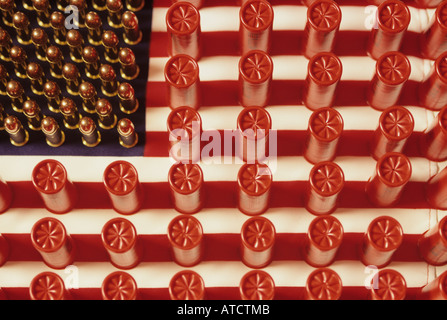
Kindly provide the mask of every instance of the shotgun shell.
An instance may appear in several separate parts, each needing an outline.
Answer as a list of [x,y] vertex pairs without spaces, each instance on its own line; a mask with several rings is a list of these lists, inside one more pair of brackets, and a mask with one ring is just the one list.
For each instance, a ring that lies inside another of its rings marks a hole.
[[371,32],[367,50],[370,55],[373,59],[377,59],[385,53],[389,51],[399,51],[402,41],[410,21],[410,12],[407,6],[401,0],[388,0],[379,5],[377,14],[378,20],[378,24],[377,28],[373,28]]
[[273,279],[267,272],[260,270],[252,270],[244,275],[240,282],[239,289],[242,300],[273,300],[275,293],[275,284]]
[[406,296],[407,288],[406,282],[403,276],[398,272],[389,268],[384,270],[380,270],[374,278],[373,278],[370,290],[368,296],[370,300],[404,300]]
[[270,56],[264,52],[256,50],[247,52],[240,60],[239,65],[239,100],[242,106],[247,107],[257,106],[260,107],[265,107],[269,102],[273,70],[273,62]]
[[203,280],[201,276],[197,273],[193,271],[189,270],[184,270],[186,271],[181,271],[173,276],[169,284],[169,292],[171,300],[204,300],[205,296],[205,285]]
[[436,111],[440,110],[447,105],[447,50],[437,58],[434,64],[430,73],[424,80],[420,85],[419,97],[419,101],[422,106],[431,110]]
[[174,56],[180,54],[185,54],[190,56],[197,61],[200,59],[201,53],[201,46],[200,39],[201,35],[200,18],[199,10],[188,2],[177,2],[169,8],[166,17],[166,21],[169,38],[168,49],[169,56]]
[[270,264],[273,258],[273,252],[276,234],[274,225],[266,218],[260,216],[258,217],[254,217],[247,220],[242,227],[241,234],[241,251],[242,262],[249,267],[254,269],[257,268],[263,268]]
[[47,210],[53,213],[58,214],[66,213],[72,210],[77,200],[77,193],[74,184],[68,179],[66,169],[62,164],[55,160],[44,160],[35,167],[32,173],[32,181],[35,188],[41,197]]
[[170,112],[167,122],[167,126],[169,135],[169,139],[171,147],[170,152],[170,156],[178,162],[187,163],[197,163],[200,159],[200,155],[201,151],[200,147],[200,143],[202,131],[202,121],[198,112],[190,107],[180,107]]
[[9,208],[12,201],[13,195],[10,187],[7,182],[3,181],[4,180],[0,178],[0,213],[4,213]]
[[242,5],[240,11],[240,28],[239,32],[240,36],[240,46],[241,54],[244,55],[249,51],[254,50],[260,50],[268,53],[271,45],[271,36],[274,14],[273,9],[269,2],[264,0],[249,0]]
[[313,56],[308,63],[308,72],[305,83],[303,95],[303,101],[306,107],[312,110],[316,110],[320,108],[328,107],[332,107],[335,99],[336,89],[342,74],[342,64],[339,58],[332,53],[326,52],[322,52]]
[[31,300],[39,301],[50,300],[55,300],[53,301],[61,300],[65,300],[68,298],[68,294],[65,288],[64,282],[60,276],[52,272],[43,272],[34,277],[30,284],[29,291]]
[[440,55],[447,50],[447,1],[443,1],[437,8],[433,18],[432,19],[430,27],[425,31],[422,37],[422,43],[421,47],[423,56],[428,59],[434,60]]
[[[188,0],[188,2],[195,6],[198,9],[202,8],[204,0]],[[173,0],[174,3],[183,1],[181,0]],[[129,2],[131,1],[133,0],[129,0]],[[133,1],[137,1],[139,0],[135,0]]]
[[305,300],[339,300],[341,296],[343,287],[341,279],[338,274],[334,271],[330,269],[326,268],[320,268],[313,271],[307,278],[304,296]]
[[104,226],[101,233],[101,237],[103,245],[109,255],[110,261],[116,268],[123,269],[131,269],[135,267],[140,263],[141,253],[138,241],[138,236],[134,225],[128,220],[121,218],[116,218],[107,222]]
[[304,48],[304,55],[309,59],[319,52],[332,52],[335,44],[335,39],[339,29],[342,16],[340,8],[337,3],[331,0],[316,0],[308,7],[307,14],[307,20],[305,28],[305,33],[303,46]]
[[427,184],[426,191],[426,196],[427,200],[430,204],[430,205],[439,210],[447,210],[447,200],[445,196],[445,192],[447,187],[447,168],[445,168],[434,176],[430,178]]
[[267,164],[257,163],[255,164],[246,164],[241,167],[238,174],[238,207],[241,212],[248,215],[258,215],[264,213],[268,208],[269,204],[270,192],[272,181],[272,173]]
[[138,288],[136,282],[132,276],[125,272],[119,271],[112,273],[105,278],[102,284],[101,288],[101,292],[103,300],[120,301],[126,301],[137,300],[138,296]]
[[370,224],[367,231],[364,236],[362,250],[362,256],[361,260],[365,266],[372,265],[382,268],[386,266],[391,262],[393,254],[400,246],[403,240],[403,231],[399,222],[393,218],[386,216],[382,216],[373,220]]
[[383,110],[397,104],[403,88],[409,78],[411,71],[411,66],[407,57],[399,52],[388,52],[384,54],[377,60],[376,65],[375,74],[370,84],[368,92],[368,103],[374,108],[378,110]]
[[171,221],[168,227],[168,238],[171,245],[173,257],[175,262],[183,267],[191,267],[198,264],[202,260],[204,242],[203,237],[203,231],[201,223],[194,217],[187,215],[183,215],[175,218]]
[[425,286],[421,289],[421,296],[429,300],[447,300],[447,271],[445,271],[439,276],[434,280]]
[[447,217],[444,217],[439,223],[424,233],[419,239],[418,244],[420,254],[430,265],[439,266],[443,265],[447,263]]
[[406,108],[399,106],[395,106],[389,108],[382,112],[379,121],[379,125],[374,134],[374,135],[371,153],[376,160],[378,159],[388,152],[396,152],[400,153],[403,151],[408,139],[413,132],[414,126],[414,120],[412,115]]
[[204,203],[203,186],[203,174],[202,170],[198,164],[184,164],[180,163],[172,166],[169,172],[168,179],[171,191],[171,195],[174,207],[178,212],[185,214],[193,214],[199,212],[202,208]]
[[411,164],[408,158],[403,154],[391,152],[392,153],[387,153],[380,158],[377,163],[375,173],[368,181],[366,187],[366,192],[371,202],[380,207],[392,206],[398,202],[405,186],[410,179],[411,178],[412,170]]
[[447,105],[439,112],[436,118],[424,132],[421,141],[421,148],[424,154],[424,156],[432,161],[443,161],[447,160]]
[[104,185],[109,195],[114,210],[121,214],[130,215],[139,211],[143,203],[143,193],[141,185],[138,178],[138,173],[135,167],[131,163],[124,161],[116,161],[111,164],[105,169],[103,177]]
[[74,244],[72,239],[69,234],[67,234],[65,227],[59,220],[52,218],[43,218],[34,224],[31,233],[31,240],[34,247],[40,254],[45,262],[50,268],[57,269],[63,269],[74,262]]
[[415,0],[415,4],[423,8],[435,8],[440,4],[442,0]]
[[321,108],[321,109],[314,111],[309,120],[307,135],[306,146],[304,154],[306,160],[314,164],[326,161],[332,161],[336,158],[336,153],[340,137],[344,126],[343,119],[339,112],[331,108]]
[[189,56],[181,54],[173,57],[167,62],[165,69],[165,76],[168,86],[168,100],[169,106],[173,109],[183,106],[188,106],[195,109],[198,109],[200,105],[199,86],[200,88],[199,67],[196,61]]

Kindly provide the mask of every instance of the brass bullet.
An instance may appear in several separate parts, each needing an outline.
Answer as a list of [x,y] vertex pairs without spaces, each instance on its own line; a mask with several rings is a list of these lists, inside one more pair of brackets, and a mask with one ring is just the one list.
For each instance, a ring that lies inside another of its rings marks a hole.
[[136,59],[134,54],[132,50],[128,48],[124,48],[120,50],[119,55],[119,61],[121,65],[121,70],[120,70],[122,78],[126,79],[127,80],[132,80],[136,79],[139,75],[140,70],[137,64],[136,63]]
[[113,108],[110,102],[106,99],[99,99],[96,104],[96,112],[99,118],[99,126],[104,129],[108,130],[113,128],[116,126],[117,122],[117,118],[115,114],[113,112]]
[[23,127],[20,121],[17,117],[11,115],[7,117],[6,117],[4,121],[5,130],[9,134],[11,143],[13,145],[19,147],[26,145],[29,140],[29,133]]
[[67,44],[66,37],[67,31],[65,27],[65,17],[63,13],[58,11],[56,11],[51,14],[50,19],[50,24],[54,32],[54,41],[59,45],[65,45]]
[[45,135],[47,144],[52,147],[60,147],[65,141],[65,135],[58,124],[54,118],[50,117],[45,117],[42,121],[41,125],[42,131]]
[[108,23],[111,27],[116,28],[121,28],[122,24],[121,19],[122,21],[123,8],[124,8],[121,0],[108,0],[106,1],[106,5],[108,12]]
[[78,20],[80,29],[85,27],[85,18],[86,14],[87,4],[85,0],[70,0],[69,3],[69,5],[74,6],[78,9],[79,18]]
[[13,24],[15,29],[17,33],[17,39],[20,44],[27,45],[32,43],[30,28],[30,22],[27,16],[22,12],[16,12],[13,17]]
[[118,83],[116,78],[116,74],[114,69],[111,65],[105,64],[101,66],[99,74],[100,78],[102,82],[101,90],[104,95],[109,97],[113,97],[117,95],[118,91]]
[[26,72],[28,78],[31,82],[31,89],[35,95],[43,95],[44,91],[44,79],[45,77],[43,69],[40,64],[32,62],[32,63],[28,64]]
[[4,108],[2,104],[0,104],[0,131],[3,131],[5,128],[4,122],[7,116],[8,116],[4,110]]
[[72,99],[67,98],[63,98],[60,105],[60,111],[64,118],[64,124],[66,128],[71,129],[78,129],[81,116],[78,111],[77,107],[75,103]]
[[102,39],[102,43],[105,49],[105,57],[107,61],[111,63],[115,63],[119,62],[119,40],[115,32],[108,30],[103,33]]
[[137,17],[135,13],[131,11],[127,11],[123,14],[122,19],[122,24],[125,32],[124,33],[124,40],[127,44],[131,45],[135,45],[141,42],[142,38],[143,38],[143,34],[139,27],[139,22]]
[[136,132],[134,124],[128,119],[124,118],[125,119],[121,119],[118,123],[117,129],[119,134],[119,141],[120,145],[126,148],[131,148],[135,147],[138,143],[138,135]]
[[136,98],[134,89],[131,84],[127,83],[122,83],[119,87],[118,92],[118,96],[120,100],[120,108],[123,113],[130,114],[134,113],[138,110],[139,106],[139,102]]
[[13,19],[14,11],[16,7],[15,1],[13,0],[1,0],[0,3],[0,9],[2,13],[2,20],[5,25],[9,27],[13,27]]
[[7,62],[11,61],[10,54],[10,49],[13,44],[13,42],[8,32],[0,27],[0,57],[3,61]]
[[94,86],[94,85],[89,82],[82,82],[79,88],[79,94],[82,99],[83,99],[83,108],[85,112],[92,114],[96,113],[96,103],[98,98],[97,96],[97,92]]
[[7,86],[6,90],[7,94],[11,100],[11,105],[14,111],[20,113],[22,113],[22,109],[23,105],[26,99],[25,92],[21,84],[18,82],[14,80],[10,80],[7,85]]
[[83,53],[82,54],[85,67],[86,76],[92,79],[98,79],[99,77],[100,58],[98,53],[96,49],[92,46],[88,46],[83,49]]
[[73,62],[78,63],[83,63],[82,52],[84,41],[80,32],[74,29],[67,31],[66,40],[68,45],[70,49],[70,56]]
[[101,137],[100,132],[96,129],[96,125],[94,121],[89,117],[83,117],[80,122],[80,124],[79,129],[82,135],[82,141],[85,146],[90,147],[96,147],[101,141]]
[[32,0],[34,10],[37,12],[37,21],[40,26],[45,28],[50,27],[50,11],[51,7],[49,1],[50,0]]
[[7,91],[6,91],[8,80],[9,82],[9,74],[7,70],[4,65],[0,64],[0,95],[7,95]]
[[81,76],[79,71],[76,65],[71,63],[68,63],[63,66],[63,70],[62,72],[64,80],[65,78],[66,84],[66,88],[69,94],[75,96],[79,95],[79,87],[81,83]]
[[62,72],[63,64],[64,59],[62,51],[60,50],[58,46],[57,46],[51,45],[53,46],[48,47],[46,51],[46,59],[50,65],[50,72],[52,76],[59,79],[63,78]]
[[100,17],[96,12],[92,11],[86,15],[86,24],[88,31],[88,39],[89,43],[96,46],[101,45],[102,41],[102,37],[103,31],[102,22]]
[[98,11],[103,11],[107,10],[106,1],[107,0],[93,0],[93,8]]
[[31,37],[32,41],[36,49],[36,55],[38,59],[42,61],[46,61],[46,51],[50,42],[49,41],[47,33],[41,28],[35,28],[32,30]]
[[62,97],[61,90],[59,86],[56,82],[52,81],[47,81],[44,86],[44,94],[48,101],[48,106],[49,110],[55,113],[59,113],[60,112],[59,107]]
[[145,5],[145,0],[126,0],[126,8],[131,11],[136,12],[137,12],[143,9]]
[[30,129],[36,131],[40,131],[41,129],[41,124],[43,116],[40,108],[36,101],[32,100],[27,100],[23,105],[23,112],[25,116],[26,116],[28,121],[28,125]]

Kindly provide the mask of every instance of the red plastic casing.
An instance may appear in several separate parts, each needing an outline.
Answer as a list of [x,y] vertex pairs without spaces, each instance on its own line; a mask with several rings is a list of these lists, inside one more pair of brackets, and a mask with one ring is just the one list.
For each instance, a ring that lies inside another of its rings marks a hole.
[[389,51],[399,51],[404,36],[410,21],[410,12],[405,3],[399,0],[388,0],[379,5],[377,15],[378,19],[377,24],[377,28],[372,28],[367,50],[373,59],[378,59],[385,53]]
[[447,189],[447,168],[444,168],[427,182],[426,191],[426,198],[430,205],[439,210],[447,210],[447,200],[445,196],[445,193]]
[[424,132],[421,141],[421,148],[423,152],[425,157],[433,161],[443,161],[447,160],[447,105],[441,109],[436,118]]
[[243,161],[252,164],[263,160],[267,157],[270,131],[272,128],[272,122],[270,114],[263,108],[259,107],[247,107],[242,110],[237,119],[237,126],[240,136],[240,145],[239,152],[242,154],[235,154],[244,160]]
[[433,227],[422,235],[418,241],[418,245],[420,254],[430,265],[439,266],[445,265],[447,262],[447,215]]
[[172,165],[168,175],[168,181],[170,186],[172,199],[175,209],[179,212],[185,214],[193,214],[198,212],[202,209],[204,202],[203,184],[204,182],[203,174],[202,170],[198,164],[180,164]]
[[372,178],[370,178],[366,185],[366,193],[371,202],[377,206],[382,207],[392,206],[398,202],[400,198],[405,186],[411,177],[412,169],[410,161],[404,154],[391,152],[382,156],[377,162],[375,173]]
[[137,266],[141,259],[141,249],[138,243],[138,237],[136,229],[130,221],[122,218],[116,218],[107,222],[102,229],[101,235],[102,243],[108,254],[111,262],[116,268],[123,269],[131,269]]
[[201,44],[200,40],[201,36],[200,18],[200,14],[196,7],[192,4],[187,2],[177,2],[168,9],[166,16],[166,21],[169,39],[168,50],[169,56],[174,56],[180,54],[185,54],[190,56],[197,61],[201,58]]
[[252,50],[260,50],[269,53],[271,42],[271,33],[272,31],[274,14],[273,9],[269,2],[264,0],[248,0],[241,6],[240,13],[240,46],[241,54],[243,55]]
[[331,108],[322,108],[313,112],[309,120],[304,157],[311,163],[315,164],[321,162],[334,160],[336,153],[340,137],[344,126],[343,119],[339,112]]
[[440,55],[447,50],[447,1],[443,1],[442,3],[438,5],[430,26],[424,33],[421,47],[423,56],[428,59],[434,60]]
[[2,213],[9,209],[13,197],[11,189],[8,184],[8,183],[4,181],[0,178],[0,213]]
[[105,169],[103,177],[104,185],[110,198],[114,210],[121,214],[128,215],[133,214],[139,211],[143,203],[143,193],[141,185],[138,178],[138,173],[135,167],[127,161],[116,161],[111,164]]
[[35,167],[32,173],[32,183],[42,199],[47,210],[56,214],[63,214],[72,210],[76,204],[77,198],[77,192],[73,183],[68,180],[66,169],[61,163],[55,160],[44,160]]
[[136,282],[132,276],[125,272],[118,271],[110,274],[105,278],[102,284],[101,289],[101,293],[103,300],[123,301],[134,300],[138,300],[138,288]]
[[202,131],[202,121],[200,115],[195,109],[186,106],[177,108],[171,111],[167,121],[167,126],[171,148],[170,151],[170,156],[178,162],[187,163],[197,163],[201,157],[201,149],[200,147]]
[[168,103],[172,110],[186,105],[197,110],[200,106],[200,95],[199,90],[200,90],[199,67],[196,61],[191,56],[180,54],[170,58],[166,65],[164,73],[168,88]]
[[332,107],[335,99],[336,89],[341,78],[342,72],[342,64],[339,58],[335,54],[328,52],[322,52],[313,56],[308,63],[308,71],[304,87],[303,98],[303,102],[306,107],[314,111],[321,108]]
[[74,262],[74,244],[69,234],[67,234],[65,227],[59,220],[52,218],[43,218],[35,223],[31,231],[31,240],[34,247],[40,254],[47,265],[54,269],[63,269]]
[[341,296],[343,287],[341,279],[338,274],[334,271],[330,269],[326,268],[320,268],[315,270],[309,275],[307,279],[306,284],[304,295],[304,300],[339,300]]
[[439,276],[434,280],[425,286],[421,289],[421,297],[428,300],[447,300],[447,271],[445,271]]
[[241,250],[242,262],[250,268],[263,268],[270,264],[272,260],[276,233],[275,228],[271,221],[263,217],[259,216],[260,217],[253,217],[246,221],[242,227],[241,234]]
[[270,191],[273,178],[272,173],[267,164],[257,163],[255,164],[244,164],[238,172],[238,207],[241,212],[248,215],[258,215],[263,213],[268,209],[269,203]]
[[197,219],[192,216],[186,215],[182,215],[173,219],[169,224],[167,234],[172,249],[173,257],[176,263],[184,267],[191,267],[198,264],[202,259],[204,247],[203,230],[201,223]]
[[424,81],[420,84],[419,99],[421,106],[429,109],[434,111],[438,111],[447,105],[447,51],[442,54],[436,59],[431,71]]
[[435,8],[440,4],[442,0],[415,0],[415,4],[416,4],[423,8]]
[[[188,2],[195,6],[198,10],[199,9],[203,7],[203,4],[204,0],[188,0]],[[185,0],[172,0],[173,3],[183,2]]]
[[375,73],[369,87],[367,98],[370,105],[377,110],[384,110],[395,105],[398,101],[403,88],[411,73],[411,65],[407,57],[399,52],[395,51],[393,52],[387,52],[381,56],[376,63]]
[[389,152],[396,152],[401,153],[403,151],[408,139],[413,132],[414,126],[414,119],[411,113],[405,108],[401,106],[394,106],[383,111],[379,120],[379,125],[374,134],[371,152],[372,156],[377,160],[385,154]]
[[29,288],[29,292],[31,300],[39,300],[37,301],[46,300],[66,300],[69,296],[65,288],[64,280],[58,275],[52,272],[43,272],[34,277],[32,280]]
[[273,279],[267,272],[260,270],[252,270],[245,274],[241,280],[239,287],[240,294],[242,300],[247,300],[251,301],[260,300],[273,300],[275,295],[275,284]]
[[380,270],[374,277],[371,284],[371,288],[368,294],[368,298],[371,300],[404,300],[406,297],[407,289],[407,285],[405,280],[403,276],[398,272],[392,269],[387,269],[383,270]]
[[391,262],[393,254],[400,246],[403,240],[403,231],[399,222],[394,218],[386,216],[382,216],[373,220],[368,227],[363,239],[362,256],[361,260],[365,266],[373,265],[379,268],[382,268],[386,266]]
[[264,107],[268,105],[270,96],[273,70],[273,62],[270,56],[265,52],[258,50],[248,51],[240,60],[239,63],[239,100],[242,106],[247,107],[257,106],[260,107]]
[[[8,260],[10,251],[8,242],[4,236],[0,234],[0,267],[4,265]],[[1,294],[0,296],[1,298]]]
[[336,36],[339,30],[342,14],[340,8],[337,3],[331,0],[316,0],[308,7],[307,14],[307,20],[305,28],[305,33],[303,46],[305,57],[309,59],[320,52],[332,52],[335,45]]
[[205,285],[203,280],[201,276],[197,273],[191,270],[184,270],[186,271],[181,271],[174,275],[171,280],[169,286],[169,293],[172,300],[205,300]]

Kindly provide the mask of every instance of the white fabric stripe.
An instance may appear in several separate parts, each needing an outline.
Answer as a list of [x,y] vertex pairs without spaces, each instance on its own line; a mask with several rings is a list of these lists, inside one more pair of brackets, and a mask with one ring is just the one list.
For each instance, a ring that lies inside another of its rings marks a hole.
[[[200,81],[211,81],[238,80],[239,75],[238,67],[240,56],[213,56],[201,58],[199,62]],[[273,62],[273,80],[306,80],[308,61],[304,56],[288,55],[283,55],[279,56],[272,56]],[[370,81],[374,75],[375,65],[375,61],[371,58],[367,56],[360,57],[348,56],[340,56],[343,67],[341,81]],[[169,57],[151,57],[149,63],[149,82],[165,82],[164,69]],[[411,71],[410,80],[417,81],[422,81],[424,78],[424,72],[425,64],[424,60],[416,57],[408,57],[411,64]]]
[[[69,179],[73,181],[84,182],[101,182],[104,170],[110,163],[123,158],[87,157],[54,157],[42,156],[24,157],[2,156],[0,160],[0,177],[7,181],[30,181],[33,168],[42,160],[51,158],[59,161],[66,167]],[[307,181],[312,165],[302,157],[280,157],[276,160],[270,159],[269,165],[273,173],[273,181]],[[173,162],[171,158],[137,157],[135,158],[125,158],[136,167],[141,182],[166,182],[169,170]],[[205,181],[236,181],[238,172],[243,163],[240,159],[227,158],[223,160],[219,159],[209,159],[205,162],[200,163],[204,176]],[[376,162],[372,157],[337,157],[334,162],[340,165],[344,173],[346,181],[366,181],[374,174]],[[426,158],[410,158],[413,171],[411,181],[426,182],[430,177],[430,163]],[[20,170],[9,170],[12,168],[20,168]]]
[[[428,223],[429,209],[397,209],[371,208],[361,209],[339,208],[332,215],[341,221],[345,233],[364,233],[373,219],[382,216],[391,216],[400,222],[405,234],[422,234],[429,229]],[[243,223],[250,218],[234,208],[212,208],[204,209],[194,216],[201,222],[205,234],[239,234]],[[113,218],[122,217],[113,210],[86,209],[84,210],[73,210],[70,214],[57,216],[66,228],[69,234],[100,234],[104,225]],[[277,233],[306,233],[311,222],[316,217],[303,208],[270,208],[263,216],[271,220],[275,227]],[[137,214],[124,217],[134,224],[139,235],[165,235],[169,224],[179,213],[173,209],[144,209]],[[29,234],[35,222],[42,218],[55,216],[44,209],[11,209],[0,216],[0,233],[17,234]],[[88,223],[78,223],[81,221],[88,221]],[[297,197],[304,196],[297,193]]]
[[[302,106],[271,106],[265,107],[272,119],[272,128],[275,130],[307,130],[309,119],[313,111],[301,105]],[[204,130],[215,130],[234,129],[238,127],[236,121],[239,114],[243,109],[241,106],[213,106],[211,107],[201,107],[198,111],[202,119],[202,126]],[[378,125],[381,112],[369,107],[362,107],[336,107],[333,108],[340,112],[344,122],[344,130],[360,130],[375,131]],[[151,132],[167,132],[167,124],[159,119],[167,119],[172,110],[168,107],[146,108],[146,131]],[[427,127],[427,111],[419,107],[407,107],[413,116],[415,123],[414,132],[423,132]]]
[[[66,270],[52,270],[40,262],[7,262],[0,270],[0,282],[3,287],[13,287],[24,288],[28,287],[34,276],[42,272],[48,271],[59,274],[69,288],[75,286],[79,288],[100,288],[103,281],[110,273],[117,271],[110,263],[78,263],[74,265],[77,269],[71,267]],[[215,287],[238,287],[241,279],[250,270],[241,262],[234,262],[221,261],[217,262],[203,262],[191,269],[200,274],[204,281],[206,288]],[[178,272],[185,269],[171,262],[163,263],[142,263],[134,269],[126,271],[136,280],[138,288],[167,288],[172,277]],[[271,275],[277,287],[304,287],[308,276],[315,269],[301,261],[276,261],[264,269]],[[371,279],[372,273],[362,263],[355,261],[337,261],[329,267],[338,273],[344,286],[363,287],[367,279]],[[386,267],[393,269],[401,273],[407,282],[407,287],[415,288],[424,286],[427,282],[427,265],[422,262],[411,262],[399,263],[395,262]]]
[[[201,28],[203,32],[223,31],[238,31],[240,23],[239,16],[240,7],[234,6],[227,6],[223,7],[209,7],[200,9],[201,23]],[[307,19],[307,7],[302,5],[280,5],[278,6],[273,6],[274,15],[273,30],[289,30],[293,31],[300,30],[304,30]],[[342,13],[342,20],[340,26],[340,30],[345,31],[368,31],[372,29],[374,18],[373,12],[370,7],[350,6],[340,6]],[[411,18],[412,16],[408,30],[414,32],[422,32],[428,25],[428,21],[419,18],[426,15],[425,9],[421,9],[409,7]],[[157,32],[166,32],[166,14],[169,8],[154,8],[153,15],[152,31]]]

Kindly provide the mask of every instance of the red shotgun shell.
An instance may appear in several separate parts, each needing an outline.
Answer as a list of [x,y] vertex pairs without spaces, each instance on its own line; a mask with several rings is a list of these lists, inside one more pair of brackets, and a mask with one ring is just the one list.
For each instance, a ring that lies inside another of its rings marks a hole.
[[367,231],[364,236],[363,240],[362,257],[362,261],[366,266],[371,265],[377,266],[378,268],[382,268],[389,264],[395,251],[399,248],[403,240],[403,231],[401,226],[398,221],[393,218],[386,216],[382,216],[373,220],[370,224]]
[[239,287],[240,294],[242,300],[273,300],[275,293],[275,284],[273,279],[267,272],[260,270],[252,270],[245,274],[241,280]]
[[241,54],[244,55],[249,51],[254,50],[260,50],[268,53],[271,45],[271,35],[273,24],[274,13],[271,5],[268,1],[262,0],[248,0],[241,6],[240,13],[240,44]]
[[307,278],[304,296],[305,300],[339,300],[341,296],[343,287],[341,279],[338,274],[334,271],[330,269],[326,268],[320,268],[313,271]]
[[303,47],[304,47],[304,55],[309,59],[320,52],[332,52],[335,44],[335,39],[339,29],[342,16],[341,10],[337,3],[331,0],[316,0],[308,7],[307,14],[307,22],[305,28],[305,35]]
[[[7,261],[9,257],[9,244],[5,237],[4,236],[0,234],[0,266],[3,266]],[[0,296],[1,298],[1,293]]]
[[447,166],[445,168],[435,175],[436,176],[431,177],[427,184],[426,189],[426,198],[430,205],[439,210],[447,210],[447,199],[445,195],[447,188]]
[[193,4],[186,2],[177,2],[170,7],[166,16],[166,21],[168,33],[170,39],[168,47],[169,55],[174,56],[180,54],[185,54],[190,56],[197,61],[200,59],[201,54],[200,39],[201,35],[200,18],[199,12]]
[[384,270],[380,270],[377,274],[373,279],[371,284],[371,288],[368,296],[370,300],[404,300],[406,296],[407,286],[406,282],[403,276],[398,272],[389,268]]
[[437,8],[430,26],[423,34],[423,40],[421,48],[423,56],[428,59],[434,60],[440,55],[447,50],[447,1],[443,1]]
[[332,162],[322,162],[315,165],[312,169],[309,176],[309,185],[306,203],[306,209],[314,215],[325,215],[333,213],[336,210],[338,197],[344,186],[344,174],[341,168],[336,164]]
[[135,213],[140,210],[143,202],[143,193],[141,185],[138,178],[138,174],[136,168],[131,164],[125,161],[116,161],[111,164],[105,169],[103,177],[104,185],[110,198],[114,210],[121,214],[129,215]]
[[[188,0],[188,2],[195,6],[198,9],[202,8],[203,4],[203,0]],[[185,1],[183,0],[173,0],[174,3]]]
[[66,300],[68,297],[64,282],[60,276],[52,272],[43,272],[34,277],[30,284],[29,291],[30,296],[31,300]]
[[374,134],[372,149],[372,155],[377,160],[385,154],[389,152],[402,152],[406,144],[408,139],[413,132],[414,126],[414,120],[412,115],[406,108],[399,106],[394,106],[383,111],[379,120],[379,125]]
[[235,154],[242,158],[244,162],[251,163],[253,164],[266,158],[268,149],[268,142],[270,131],[272,128],[272,122],[270,114],[263,108],[259,107],[247,107],[242,110],[237,119],[237,125],[240,135],[240,145],[239,152],[243,154]]
[[420,85],[419,100],[421,105],[424,107],[434,111],[438,111],[447,105],[447,50],[437,58],[435,62],[429,75],[424,80]]
[[34,247],[40,254],[47,265],[54,269],[64,269],[74,261],[74,250],[73,241],[63,225],[59,220],[52,218],[43,218],[34,224],[31,233],[31,240]]
[[195,109],[198,109],[200,105],[200,100],[199,89],[200,85],[199,72],[199,67],[196,61],[188,55],[181,54],[172,57],[167,63],[165,69],[165,76],[168,87],[168,98],[169,106],[173,109],[184,106],[188,106]]
[[257,163],[255,164],[244,164],[238,172],[238,206],[240,211],[248,215],[258,215],[263,213],[268,209],[271,185],[272,183],[272,173],[267,164]]
[[418,242],[419,250],[421,256],[430,264],[435,266],[439,266],[443,265],[447,263],[447,215],[439,223],[429,230],[422,235]]
[[168,179],[171,191],[172,198],[175,209],[181,213],[186,214],[193,214],[198,212],[202,209],[204,201],[203,188],[203,183],[204,179],[202,170],[198,164],[177,164],[172,166],[169,172]]
[[239,87],[240,85],[239,97],[241,105],[245,107],[250,107],[252,106],[265,107],[269,102],[273,70],[273,62],[270,56],[265,52],[257,50],[247,52],[240,60],[239,65]]
[[184,267],[191,267],[200,263],[203,253],[203,231],[201,223],[194,217],[187,215],[182,215],[173,219],[168,226],[168,238],[171,244],[173,256],[176,263]]
[[339,248],[343,240],[344,231],[342,225],[339,220],[332,216],[322,216],[314,219],[309,226],[306,238],[306,243],[304,249],[305,251],[304,256],[307,263],[312,266],[317,268],[322,267],[326,267],[333,263]]
[[247,220],[242,227],[241,234],[241,240],[242,260],[244,264],[251,268],[265,268],[272,260],[276,233],[274,225],[266,218],[260,216],[258,217],[254,217]]
[[103,300],[124,301],[133,300],[137,300],[138,296],[138,288],[136,282],[132,276],[125,272],[119,271],[112,273],[105,278],[102,284],[101,288],[101,292]]
[[343,119],[339,112],[331,108],[322,108],[313,112],[309,120],[307,135],[306,146],[304,156],[306,160],[314,164],[325,161],[333,161],[336,155],[337,146],[344,127]]
[[308,63],[308,71],[305,83],[304,91],[303,95],[304,99],[304,105],[312,110],[328,107],[332,107],[334,102],[337,87],[342,74],[342,64],[338,57],[332,53],[326,52],[322,52],[313,56]]
[[419,7],[424,8],[435,8],[440,4],[442,0],[415,0],[415,2]]
[[41,197],[47,210],[53,213],[58,214],[66,213],[72,210],[77,200],[77,192],[73,183],[68,180],[66,169],[62,164],[54,160],[46,160],[39,163],[34,169],[32,173],[32,181],[35,188]]
[[7,182],[3,181],[0,177],[0,213],[1,213],[5,212],[9,208],[12,201],[12,192]]
[[169,135],[169,139],[171,147],[170,152],[170,156],[176,161],[184,163],[196,163],[200,161],[201,151],[200,144],[202,132],[202,121],[200,115],[196,110],[189,107],[180,107],[171,111],[167,121],[167,127]]
[[423,152],[425,157],[433,161],[443,161],[447,160],[447,105],[441,109],[436,118],[431,124],[425,131],[421,139],[421,148]]
[[377,60],[376,65],[375,74],[370,84],[368,92],[368,103],[374,108],[378,110],[383,110],[396,104],[401,94],[402,89],[409,78],[411,71],[411,66],[407,57],[399,52],[396,51],[392,52],[388,52],[384,54]]
[[430,300],[447,300],[447,271],[443,272],[443,273],[430,283],[425,286],[421,289],[421,293],[422,297],[427,299]]
[[203,280],[201,276],[197,273],[193,271],[189,270],[185,270],[178,273],[174,275],[170,282],[169,287],[169,291],[171,300],[204,300],[205,296],[205,285]]
[[407,6],[401,0],[388,0],[379,5],[377,14],[378,20],[377,28],[372,28],[367,50],[373,59],[377,59],[385,53],[389,51],[399,51],[404,35],[408,27],[410,20],[410,12]]
[[134,225],[128,220],[121,218],[116,218],[107,222],[104,226],[101,233],[101,237],[103,245],[109,255],[111,263],[116,267],[122,269],[131,269],[135,267],[140,263],[141,253],[138,243],[138,236]]
[[378,160],[374,176],[367,181],[366,192],[371,202],[380,207],[384,207],[391,206],[398,202],[405,186],[410,179],[412,171],[411,163],[405,155],[398,153],[391,152],[384,155]]

